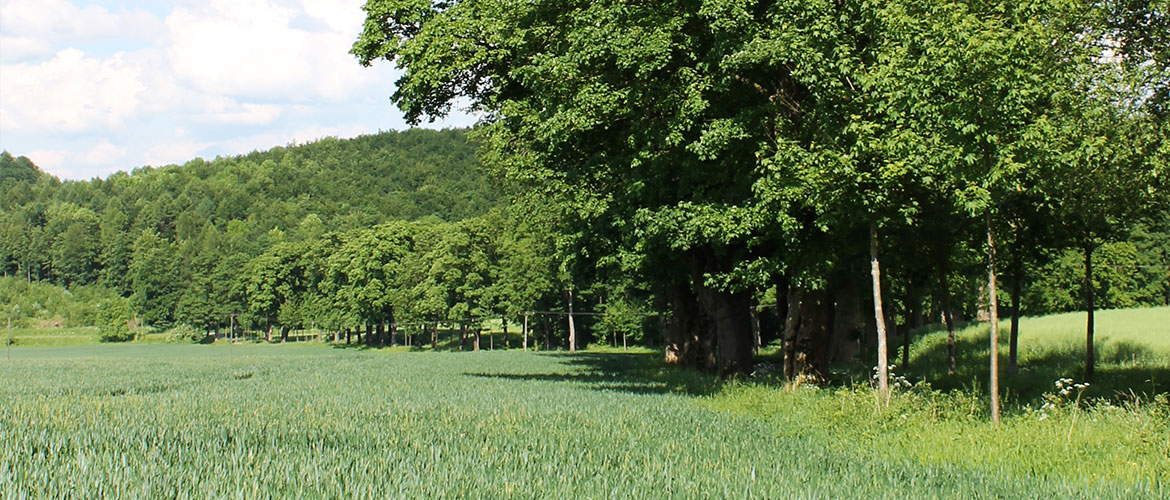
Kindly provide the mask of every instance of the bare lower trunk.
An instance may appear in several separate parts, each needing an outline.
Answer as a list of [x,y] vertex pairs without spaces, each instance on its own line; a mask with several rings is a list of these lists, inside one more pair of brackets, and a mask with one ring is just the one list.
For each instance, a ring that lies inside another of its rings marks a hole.
[[749,310],[750,315],[753,343],[753,353],[758,354],[761,347],[761,331],[759,314],[755,298],[753,295]]
[[524,313],[523,318],[523,335],[522,346],[523,350],[527,351],[528,347],[529,321],[529,315]]
[[986,215],[988,253],[989,259],[988,289],[989,299],[990,343],[990,367],[989,387],[992,422],[997,426],[1000,422],[999,379],[998,366],[998,305],[996,287],[995,250],[990,211]]
[[886,333],[885,318],[883,312],[881,288],[881,274],[878,253],[878,237],[876,221],[870,221],[870,246],[872,289],[873,294],[875,322],[877,334],[878,351],[877,355],[878,387],[880,392],[884,394],[889,393],[888,376],[888,360],[887,355],[888,351]]
[[951,308],[949,280],[946,272],[942,272],[941,287],[941,294],[943,318],[948,332],[947,339],[947,345],[948,375],[952,376],[956,374],[957,368],[955,338],[955,326],[953,314]]
[[1012,293],[1011,314],[1011,329],[1009,337],[1009,375],[1016,375],[1018,372],[1018,343],[1020,311],[1021,276],[1022,272],[1021,260],[1018,249],[1013,259]]
[[800,314],[805,293],[798,287],[788,287],[787,306],[782,342],[784,366],[784,377],[789,380],[796,378],[796,343],[797,331],[800,321]]
[[1092,382],[1094,377],[1095,367],[1094,336],[1094,308],[1095,306],[1094,287],[1092,279],[1092,245],[1090,244],[1084,248],[1086,301],[1087,305],[1086,354],[1085,381]]
[[719,374],[724,377],[751,372],[752,366],[750,305],[750,297],[747,293],[722,291],[712,288],[700,283],[697,287],[699,301],[711,321],[708,327],[713,327],[716,344],[716,364]]
[[575,352],[577,343],[573,310],[573,291],[571,285],[568,290],[568,317],[569,339],[569,352]]

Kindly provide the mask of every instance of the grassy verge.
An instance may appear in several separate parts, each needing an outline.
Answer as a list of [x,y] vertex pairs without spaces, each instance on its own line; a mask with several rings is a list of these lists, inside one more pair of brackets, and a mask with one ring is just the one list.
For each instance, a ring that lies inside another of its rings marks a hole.
[[[728,385],[704,403],[707,407],[768,421],[783,435],[810,436],[876,460],[906,462],[925,465],[952,465],[994,473],[1061,478],[1072,481],[1117,480],[1164,489],[1170,474],[1170,332],[1170,307],[1099,312],[1097,319],[1098,376],[1088,387],[1062,394],[1055,382],[1064,378],[1079,382],[1084,369],[1084,313],[1074,313],[1023,319],[1020,329],[1019,373],[1007,374],[1007,321],[1001,327],[1001,388],[1005,403],[1004,423],[997,428],[989,424],[987,391],[988,367],[988,325],[975,323],[956,331],[958,373],[946,374],[946,331],[919,332],[911,349],[911,366],[897,369],[913,387],[896,390],[886,406],[869,386],[867,369],[849,366],[837,374],[838,385],[828,389],[794,387],[774,378]],[[893,352],[890,359],[900,360],[899,353]]]

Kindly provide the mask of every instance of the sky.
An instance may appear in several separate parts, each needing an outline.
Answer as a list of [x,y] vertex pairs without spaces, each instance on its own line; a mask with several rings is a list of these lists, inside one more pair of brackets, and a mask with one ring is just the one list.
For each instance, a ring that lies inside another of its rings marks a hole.
[[[197,157],[229,156],[332,136],[343,138],[409,127],[389,99],[399,72],[386,61],[364,68],[348,53],[365,19],[361,0],[141,0],[119,1],[56,0],[4,0],[0,5],[0,149],[28,157],[42,169],[62,179],[88,179],[145,165],[180,164]],[[458,111],[441,121],[421,125],[430,128],[471,126],[475,117]]]

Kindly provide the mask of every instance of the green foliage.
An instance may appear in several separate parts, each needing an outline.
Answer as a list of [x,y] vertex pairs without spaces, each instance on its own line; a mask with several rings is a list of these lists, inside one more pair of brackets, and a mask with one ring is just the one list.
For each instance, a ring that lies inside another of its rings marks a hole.
[[130,312],[130,302],[118,296],[98,305],[97,315],[95,322],[99,329],[99,337],[102,342],[122,342],[133,340],[136,332],[130,328],[133,317]]
[[206,333],[186,324],[177,324],[166,331],[164,334],[168,341],[178,343],[189,343],[194,342],[198,343],[204,341],[208,338]]
[[[462,130],[414,131],[380,133],[347,140],[328,139],[239,156],[117,173],[101,180],[60,182],[42,172],[26,158],[0,154],[0,273],[51,282],[73,289],[98,282],[133,298],[132,306],[147,323],[166,325],[179,320],[208,331],[225,324],[228,313],[248,312],[243,261],[248,261],[281,244],[316,244],[329,233],[365,229],[386,221],[431,218],[454,221],[477,215],[501,204],[501,198],[478,166],[474,150]],[[255,312],[275,319],[279,304],[255,304]]]

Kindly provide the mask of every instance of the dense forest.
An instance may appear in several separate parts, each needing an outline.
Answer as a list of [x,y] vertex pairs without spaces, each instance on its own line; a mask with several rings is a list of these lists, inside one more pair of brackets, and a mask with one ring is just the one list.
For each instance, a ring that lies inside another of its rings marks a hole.
[[1017,370],[1018,314],[1077,308],[1087,310],[1084,380],[1094,379],[1094,308],[1167,302],[1166,293],[1170,83],[1170,30],[1165,2],[982,1],[825,2],[821,0],[717,2],[532,1],[528,2],[368,0],[364,29],[351,50],[363,64],[388,60],[403,70],[392,99],[413,123],[444,115],[456,101],[486,116],[475,132],[481,160],[504,178],[529,189],[519,198],[555,226],[557,255],[574,276],[631,276],[661,313],[667,361],[729,375],[751,371],[758,298],[772,291],[782,323],[784,374],[791,379],[826,381],[830,362],[876,359],[877,386],[887,392],[891,342],[910,327],[941,317],[952,331],[960,311],[990,319],[990,385],[993,420],[998,421],[999,318],[1010,316],[1008,372]]

